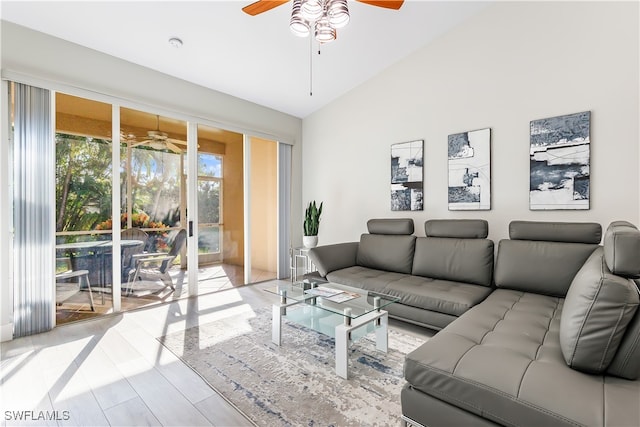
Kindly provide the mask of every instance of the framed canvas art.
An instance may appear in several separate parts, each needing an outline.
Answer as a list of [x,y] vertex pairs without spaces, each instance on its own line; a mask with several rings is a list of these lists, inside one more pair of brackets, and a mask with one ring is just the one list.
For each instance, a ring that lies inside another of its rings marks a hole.
[[491,206],[490,143],[491,135],[490,128],[448,135],[448,210],[489,210]]
[[423,139],[409,142],[394,144],[391,147],[391,211],[423,210]]
[[530,130],[530,210],[585,210],[590,208],[590,111],[531,121]]

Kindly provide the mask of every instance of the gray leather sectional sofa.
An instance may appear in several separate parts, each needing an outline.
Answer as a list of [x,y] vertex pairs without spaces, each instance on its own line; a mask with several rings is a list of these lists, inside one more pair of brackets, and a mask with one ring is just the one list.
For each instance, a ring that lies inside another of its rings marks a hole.
[[[445,327],[427,342],[406,356],[404,371],[406,382],[401,394],[403,419],[414,426],[481,426],[496,425],[519,426],[640,426],[640,315],[637,279],[640,275],[640,230],[627,222],[614,222],[609,226],[603,240],[601,225],[593,223],[511,222],[509,230],[510,238],[499,242],[491,284],[465,282],[468,272],[460,264],[484,265],[482,251],[465,252],[466,256],[458,259],[458,248],[469,250],[472,233],[462,232],[462,236],[451,237],[453,230],[477,229],[482,222],[447,220],[427,223],[427,238],[414,238],[414,249],[418,239],[443,239],[450,252],[436,250],[433,262],[442,264],[429,272],[439,276],[442,270],[456,275],[447,278],[433,277],[431,281],[403,272],[395,278],[405,283],[405,288],[393,286],[393,281],[377,282],[375,288],[385,292],[407,290],[415,277],[417,287],[427,287],[433,282],[454,286],[458,284],[488,289],[485,295],[466,298],[470,307],[457,315],[452,303],[457,297],[448,298],[448,302],[426,306],[427,316],[418,315],[415,307],[411,310],[400,309],[400,315],[411,314],[408,320],[437,327],[436,318]],[[321,275],[338,282],[347,277],[355,286],[357,273],[361,284],[385,276],[359,255],[361,240],[355,247],[355,260],[344,261],[340,269],[333,269],[344,246],[328,257],[325,247],[310,251]],[[382,232],[397,231],[397,224],[387,230],[388,221],[374,221],[369,230],[372,235],[399,236]],[[411,296],[404,296],[400,306],[425,300],[429,292],[413,290]],[[433,292],[436,301],[446,294],[444,285]],[[440,307],[446,307],[446,317],[430,313]],[[486,233],[476,233],[477,241],[485,241]],[[444,238],[435,230],[447,229]],[[480,268],[479,277],[484,277],[486,270]],[[376,252],[385,252],[381,242]],[[421,272],[412,265],[412,273]],[[398,248],[386,246],[395,253]],[[413,297],[418,292],[422,300]],[[448,295],[456,295],[452,288]]]
[[438,330],[449,324],[469,309],[485,299],[492,291],[494,243],[487,239],[488,225],[484,220],[432,220],[425,223],[426,237],[415,237],[413,219],[374,219],[367,222],[368,233],[361,236],[360,241],[317,247],[310,250],[309,255],[320,275],[330,281],[400,297],[400,302],[387,307],[390,316]]

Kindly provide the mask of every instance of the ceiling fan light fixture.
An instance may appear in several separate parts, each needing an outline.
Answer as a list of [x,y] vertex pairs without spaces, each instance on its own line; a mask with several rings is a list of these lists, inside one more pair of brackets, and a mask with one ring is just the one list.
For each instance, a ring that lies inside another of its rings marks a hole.
[[301,0],[301,12],[304,19],[311,22],[315,21],[322,17],[325,9],[325,4],[326,0]]
[[[350,15],[348,7],[348,0],[293,0],[292,13],[290,23],[290,29],[297,37],[307,37],[313,27],[316,40],[321,43],[326,43],[336,39],[336,29],[346,26],[350,20]],[[254,16],[272,9],[288,2],[288,0],[258,0],[241,9],[247,14]],[[363,3],[388,9],[399,10],[403,4],[405,0],[357,0]]]
[[151,142],[147,145],[156,150],[163,150],[167,149],[166,144],[162,142],[158,141],[153,141]]
[[350,19],[347,0],[293,0],[292,12],[290,23],[290,29],[296,36],[303,37],[308,36],[313,27],[315,38],[319,43],[327,43],[336,39],[336,28],[340,28],[346,26]]
[[329,18],[330,25],[334,28],[341,28],[345,26],[349,23],[350,17],[349,11],[348,9],[347,0],[328,0],[327,7],[327,14]]
[[292,13],[290,23],[290,28],[294,35],[301,37],[305,37],[309,35],[310,31],[310,27],[308,22],[303,18],[301,11],[301,4],[302,0],[294,0],[293,3]]
[[327,17],[323,17],[316,22],[315,27],[315,37],[318,42],[323,43],[327,43],[332,41],[336,39],[336,29],[331,26]]

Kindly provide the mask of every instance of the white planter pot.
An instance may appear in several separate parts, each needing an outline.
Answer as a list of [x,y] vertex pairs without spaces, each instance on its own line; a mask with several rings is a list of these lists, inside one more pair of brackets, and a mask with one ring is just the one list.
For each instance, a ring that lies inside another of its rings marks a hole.
[[317,235],[315,236],[303,236],[303,243],[304,247],[309,248],[313,248],[317,246],[318,242],[318,237]]

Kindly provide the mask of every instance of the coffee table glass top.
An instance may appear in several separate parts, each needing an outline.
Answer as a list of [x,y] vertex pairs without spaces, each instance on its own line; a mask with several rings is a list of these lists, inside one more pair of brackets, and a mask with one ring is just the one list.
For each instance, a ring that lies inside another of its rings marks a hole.
[[303,302],[334,313],[349,317],[353,319],[376,310],[381,309],[392,303],[399,301],[399,298],[359,288],[351,287],[335,283],[318,281],[310,281],[306,280],[301,282],[282,284],[266,289],[266,291],[294,301]]

